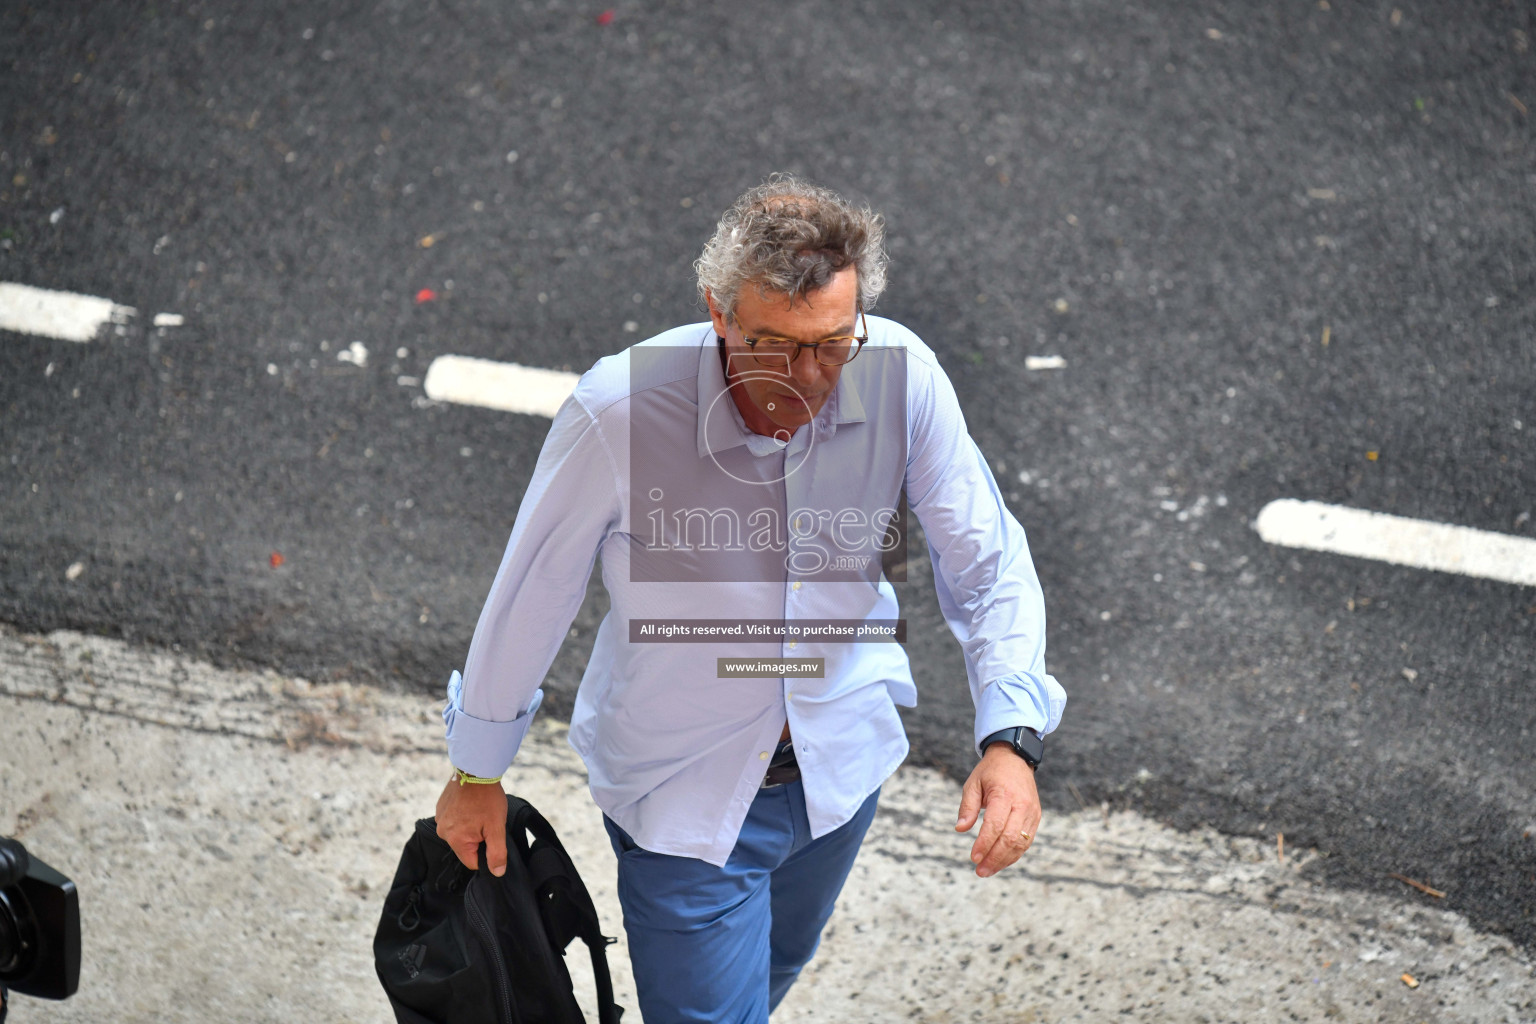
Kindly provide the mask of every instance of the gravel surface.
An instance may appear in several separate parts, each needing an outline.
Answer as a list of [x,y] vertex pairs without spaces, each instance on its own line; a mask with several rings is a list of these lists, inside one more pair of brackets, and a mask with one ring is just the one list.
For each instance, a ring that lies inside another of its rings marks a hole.
[[[370,944],[385,889],[415,818],[429,814],[446,772],[436,712],[426,701],[347,684],[316,685],[270,672],[231,672],[191,659],[70,632],[33,635],[0,630],[0,829],[73,878],[81,890],[85,958],[79,994],[62,1004],[19,999],[12,1020],[55,1022],[386,1022],[391,1017],[372,970]],[[818,955],[775,1018],[782,1021],[1101,1021],[1122,1015],[1145,1022],[1360,1020],[1492,1024],[1536,1021],[1536,965],[1518,949],[1409,889],[1390,896],[1343,893],[1317,882],[1318,854],[1221,836],[1209,829],[1179,832],[1136,814],[1097,808],[1049,815],[1027,860],[989,881],[976,880],[965,858],[970,840],[952,832],[959,787],[934,770],[906,767],[894,775]],[[512,785],[555,822],[595,895],[606,930],[622,936],[610,849],[561,724],[546,718],[536,727],[515,766]],[[635,1005],[623,939],[610,951],[620,1002]]]

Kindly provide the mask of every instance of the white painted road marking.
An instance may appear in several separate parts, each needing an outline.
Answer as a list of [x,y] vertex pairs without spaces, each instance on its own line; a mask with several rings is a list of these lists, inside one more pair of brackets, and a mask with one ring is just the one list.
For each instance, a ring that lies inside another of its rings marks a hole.
[[1042,356],[1030,355],[1026,356],[1025,365],[1027,370],[1040,370],[1061,369],[1066,367],[1066,360],[1060,356]]
[[1256,526],[1261,538],[1272,544],[1377,560],[1405,566],[1466,575],[1523,585],[1536,585],[1536,540],[1492,532],[1307,501],[1284,499],[1271,502],[1258,515]]
[[134,308],[116,304],[108,299],[66,292],[54,291],[18,284],[0,282],[0,329],[75,342],[90,342],[108,322],[122,323],[137,312]]
[[575,388],[580,375],[470,357],[447,355],[434,359],[428,370],[424,383],[425,395],[432,400],[472,405],[504,411],[552,417]]

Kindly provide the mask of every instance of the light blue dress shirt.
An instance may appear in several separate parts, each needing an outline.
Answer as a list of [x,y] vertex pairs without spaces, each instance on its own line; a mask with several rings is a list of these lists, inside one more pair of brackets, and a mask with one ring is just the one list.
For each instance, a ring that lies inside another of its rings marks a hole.
[[[725,864],[786,721],[794,738],[812,833],[820,837],[846,822],[905,758],[909,746],[895,705],[915,706],[917,693],[905,651],[899,644],[787,639],[665,643],[632,641],[630,620],[896,620],[896,592],[880,571],[877,544],[901,488],[928,538],[940,608],[962,648],[976,715],[973,741],[1014,725],[1049,733],[1060,721],[1066,694],[1044,667],[1045,608],[1025,537],[967,429],[953,389],[933,353],[916,335],[893,321],[868,316],[870,343],[842,374],[820,413],[785,442],[749,431],[729,395],[714,332],[708,323],[679,327],[596,363],[553,420],[473,638],[462,675],[452,673],[444,715],[450,760],[469,774],[495,778],[509,767],[543,696],[539,687],[579,607],[597,556],[612,608],[600,625],[572,713],[570,743],[584,759],[595,803],[644,849]],[[824,659],[821,678],[722,677],[717,658]]]

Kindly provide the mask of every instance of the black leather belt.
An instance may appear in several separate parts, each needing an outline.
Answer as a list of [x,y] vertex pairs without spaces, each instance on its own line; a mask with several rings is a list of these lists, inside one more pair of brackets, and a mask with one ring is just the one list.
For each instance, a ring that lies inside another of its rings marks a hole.
[[793,737],[780,742],[776,747],[761,785],[763,789],[772,788],[802,779],[801,774],[794,752]]

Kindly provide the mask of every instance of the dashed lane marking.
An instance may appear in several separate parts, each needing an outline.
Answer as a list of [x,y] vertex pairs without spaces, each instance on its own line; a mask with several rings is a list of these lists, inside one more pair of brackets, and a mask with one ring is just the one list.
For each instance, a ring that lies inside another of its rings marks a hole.
[[0,282],[0,329],[73,342],[89,342],[109,323],[123,323],[137,313],[134,308],[117,304],[109,299],[67,292],[48,290],[20,284]]
[[423,385],[427,397],[436,401],[464,404],[511,412],[552,417],[573,391],[579,378],[578,374],[523,366],[464,356],[446,355],[434,359],[427,372]]
[[1276,545],[1335,553],[1416,568],[1466,575],[1522,585],[1536,585],[1536,540],[1481,530],[1308,501],[1283,499],[1270,502],[1259,514],[1255,525],[1262,539]]

